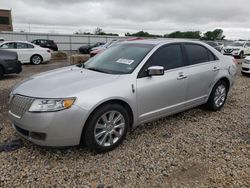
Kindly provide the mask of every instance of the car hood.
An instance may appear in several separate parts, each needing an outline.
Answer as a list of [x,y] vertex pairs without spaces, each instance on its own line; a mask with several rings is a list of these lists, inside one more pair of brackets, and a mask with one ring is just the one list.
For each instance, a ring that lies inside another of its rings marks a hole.
[[117,79],[120,75],[114,75],[102,73],[97,72],[85,69],[75,66],[69,66],[71,67],[62,68],[40,74],[33,76],[17,85],[13,90],[13,94],[18,94],[26,96],[41,98],[54,98],[75,97],[79,93],[83,91],[107,84]]
[[224,49],[239,49],[244,47],[231,46],[228,46],[223,48]]

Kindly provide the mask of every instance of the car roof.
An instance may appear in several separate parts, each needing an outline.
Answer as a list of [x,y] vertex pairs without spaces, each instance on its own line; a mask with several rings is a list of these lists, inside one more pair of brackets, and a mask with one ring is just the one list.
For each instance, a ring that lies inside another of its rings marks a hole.
[[22,43],[26,43],[33,44],[27,41],[5,41],[2,43],[11,43],[9,42],[20,43],[18,42]]
[[200,44],[204,44],[204,42],[196,40],[182,39],[165,39],[160,38],[156,39],[145,39],[139,40],[129,41],[125,41],[125,43],[129,43],[144,44],[158,45],[163,44],[173,43],[186,42]]
[[50,39],[35,39],[33,41],[38,40],[42,40],[53,41]]

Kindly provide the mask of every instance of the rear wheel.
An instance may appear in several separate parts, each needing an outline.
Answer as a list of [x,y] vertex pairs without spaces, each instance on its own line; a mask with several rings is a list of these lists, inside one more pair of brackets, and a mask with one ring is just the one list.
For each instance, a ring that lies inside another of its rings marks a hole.
[[34,55],[32,56],[30,62],[31,60],[31,64],[37,65],[41,64],[43,60],[41,56],[39,55]]
[[87,122],[84,129],[83,134],[82,140],[88,148],[92,150],[97,153],[106,152],[112,150],[121,144],[126,136],[129,124],[129,117],[127,112],[121,105],[117,104],[109,104],[102,106],[96,110],[91,116]]
[[226,82],[222,80],[219,80],[214,87],[206,104],[207,109],[214,111],[217,111],[221,109],[224,105],[226,101],[228,92],[228,86]]
[[0,65],[0,79],[2,79],[4,75],[4,71],[2,67]]

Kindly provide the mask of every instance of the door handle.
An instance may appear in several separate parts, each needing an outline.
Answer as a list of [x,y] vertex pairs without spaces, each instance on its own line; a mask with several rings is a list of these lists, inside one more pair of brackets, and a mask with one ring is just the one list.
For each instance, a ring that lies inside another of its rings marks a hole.
[[187,78],[187,76],[181,75],[180,74],[178,78],[177,76],[177,80],[182,80]]
[[214,67],[212,71],[216,72],[220,70],[219,68],[215,67]]

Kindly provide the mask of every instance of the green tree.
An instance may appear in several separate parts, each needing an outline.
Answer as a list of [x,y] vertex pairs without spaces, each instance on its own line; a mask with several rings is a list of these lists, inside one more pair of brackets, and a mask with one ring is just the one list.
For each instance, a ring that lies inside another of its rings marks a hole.
[[201,37],[201,32],[199,31],[188,31],[184,32],[178,31],[174,31],[176,32],[173,32],[169,34],[165,34],[164,37],[169,38],[185,38],[196,39],[200,39]]
[[134,33],[128,33],[130,32],[125,33],[125,36],[142,37],[163,37],[161,35],[157,35],[151,34],[147,32],[141,31],[138,32]]
[[204,40],[223,40],[225,37],[225,35],[223,35],[223,30],[221,29],[216,29],[212,31],[207,31],[202,38]]

